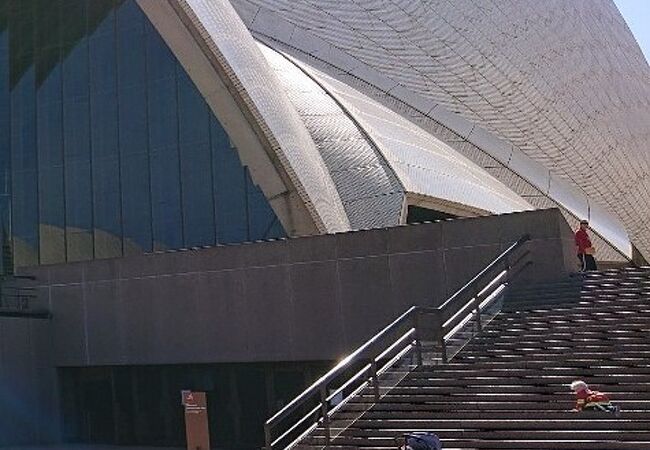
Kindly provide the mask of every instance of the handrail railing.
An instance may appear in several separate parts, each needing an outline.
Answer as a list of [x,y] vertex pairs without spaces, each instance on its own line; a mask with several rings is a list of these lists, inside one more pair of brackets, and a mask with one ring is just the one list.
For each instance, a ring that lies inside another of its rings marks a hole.
[[[445,363],[449,361],[448,342],[468,323],[473,323],[476,333],[485,326],[484,313],[513,278],[530,263],[527,249],[515,258],[517,253],[531,237],[524,235],[505,250],[483,269],[438,307],[413,306],[355,350],[266,421],[265,426],[266,450],[292,447],[310,432],[321,425],[324,432],[324,447],[328,448],[333,437],[329,417],[352,397],[368,387],[372,387],[372,395],[375,403],[381,399],[379,376],[391,369],[399,361],[412,352],[411,361],[414,355],[416,367],[424,363],[424,343],[432,343],[439,349],[441,362]],[[277,427],[290,419],[291,423],[282,428],[282,432],[275,432]]]

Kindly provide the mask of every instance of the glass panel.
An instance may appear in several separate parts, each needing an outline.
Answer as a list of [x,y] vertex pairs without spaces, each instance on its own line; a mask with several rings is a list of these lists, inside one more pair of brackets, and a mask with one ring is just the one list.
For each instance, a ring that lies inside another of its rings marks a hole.
[[89,40],[90,52],[90,99],[93,198],[95,258],[113,257],[122,255],[120,167],[118,144],[118,125],[117,84],[115,34],[115,14],[111,11],[103,21]]
[[42,66],[54,67],[39,86],[37,93],[37,130],[38,164],[39,213],[40,260],[44,264],[65,262],[65,217],[63,159],[63,131],[61,66],[51,61],[58,55],[58,48],[51,51],[40,51],[36,69],[37,73],[41,70]]
[[151,170],[152,208],[154,244],[154,250],[159,250],[179,248],[183,246],[181,217],[180,210],[180,185],[177,147],[170,147],[157,150],[151,150],[150,157]]
[[10,67],[11,87],[16,86],[33,64],[34,46],[34,14],[33,10],[34,2],[30,1],[22,2],[17,2],[13,1],[9,10],[9,36],[10,58],[11,58]]
[[14,250],[5,252],[16,259],[9,266],[84,260],[146,251],[244,241],[285,235],[264,197],[246,173],[230,140],[181,66],[134,0],[44,0],[14,1],[0,0],[0,238],[3,230],[13,234]]
[[117,37],[119,125],[119,139],[121,170],[122,214],[125,254],[139,253],[152,250],[151,210],[147,120],[146,76],[144,21],[143,12],[132,2],[127,2],[118,9],[117,16],[118,33]]
[[88,46],[87,39],[83,38],[63,61],[63,96],[65,183],[66,211],[66,232],[67,254],[69,261],[87,260],[93,258],[93,225],[90,138],[90,106],[88,72]]
[[47,77],[52,69],[58,64],[60,55],[61,39],[61,16],[60,12],[61,4],[61,0],[35,0],[36,7],[35,12],[36,16],[35,37],[37,60],[36,82],[39,87]]
[[154,250],[162,249],[179,248],[183,246],[183,237],[181,215],[180,169],[179,165],[176,68],[173,56],[156,31],[149,23],[147,27],[147,65],[149,134],[152,214]]
[[245,174],[235,149],[231,147],[230,140],[221,126],[214,117],[211,117],[211,140],[213,167],[213,174],[215,189],[214,193],[217,228],[217,243],[230,243],[246,241],[248,237],[246,183]]
[[208,108],[200,94],[185,72],[179,66],[179,130],[181,163],[183,218],[183,222],[185,233],[185,245],[189,247],[214,244],[215,238],[214,214],[212,196],[213,189],[211,167],[211,154],[209,136],[209,113]]
[[12,182],[14,201],[12,207],[12,225],[15,263],[20,266],[33,265],[38,263],[38,209],[37,174],[36,132],[35,107],[35,73],[33,64],[12,90],[11,97],[11,103],[12,129],[11,134],[12,156]]
[[10,175],[11,167],[11,139],[10,135],[11,131],[9,78],[9,39],[6,27],[6,8],[8,3],[3,0],[0,4],[0,245],[0,273],[4,274],[12,271],[13,266],[11,250],[8,246],[9,240],[9,213],[11,205],[11,179]]
[[249,173],[246,171],[247,184],[248,206],[249,236],[249,240],[253,241],[256,240],[282,237],[284,233],[278,233],[278,222],[274,212],[259,187],[253,183]]

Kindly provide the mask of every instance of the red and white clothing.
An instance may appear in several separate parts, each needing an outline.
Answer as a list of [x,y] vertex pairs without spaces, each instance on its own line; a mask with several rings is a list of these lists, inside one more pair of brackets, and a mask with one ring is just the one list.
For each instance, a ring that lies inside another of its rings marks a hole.
[[586,231],[581,228],[576,231],[575,236],[575,242],[578,249],[578,254],[585,254],[585,250],[590,247],[592,247],[592,244],[588,235]]
[[575,410],[581,411],[584,409],[589,409],[601,406],[609,405],[610,401],[609,397],[605,394],[597,391],[593,391],[589,389],[583,389],[576,392],[576,403]]

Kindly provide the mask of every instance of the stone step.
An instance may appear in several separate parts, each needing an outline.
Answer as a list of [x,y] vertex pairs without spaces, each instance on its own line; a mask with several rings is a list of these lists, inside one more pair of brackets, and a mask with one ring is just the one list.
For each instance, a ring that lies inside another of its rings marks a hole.
[[[560,403],[571,406],[575,403],[575,397],[571,392],[561,393],[525,393],[499,392],[497,388],[490,387],[486,387],[486,392],[479,394],[437,393],[411,389],[411,392],[400,391],[384,394],[381,401],[416,403],[463,402],[486,402],[508,404],[525,402],[530,403],[540,403],[551,404]],[[615,403],[632,402],[646,402],[650,407],[650,391],[640,392],[618,392],[610,396]],[[374,397],[371,391],[356,397],[355,401],[374,403]]]
[[[648,450],[650,446],[650,440],[629,440],[598,438],[587,433],[582,434],[578,433],[571,434],[567,432],[565,439],[555,437],[550,433],[545,435],[536,436],[538,439],[531,439],[524,436],[520,439],[506,438],[491,439],[490,437],[475,439],[468,438],[450,439],[443,439],[444,448],[451,446],[460,448],[523,449],[573,449],[577,450],[588,449],[605,449]],[[336,446],[349,446],[355,448],[396,448],[395,437],[369,439],[344,437],[333,440]],[[324,445],[324,439],[312,439],[306,443]],[[613,437],[618,438],[618,432]]]
[[[613,428],[631,430],[650,430],[650,420],[629,420],[622,416],[616,418],[608,416],[595,418],[579,418],[556,420],[520,419],[506,419],[498,418],[471,420],[447,419],[388,419],[374,420],[364,419],[356,421],[353,426],[354,429],[372,430],[395,429],[405,429],[423,431],[434,429],[438,430],[447,429],[479,429],[504,430],[609,430]],[[577,417],[581,414],[573,414]]]
[[[442,439],[470,439],[495,440],[546,440],[550,439],[557,440],[565,440],[590,437],[595,440],[599,439],[614,438],[618,441],[646,441],[650,443],[650,429],[619,429],[614,433],[608,429],[579,429],[570,430],[500,429],[477,430],[465,427],[455,429],[436,428],[435,433]],[[421,430],[422,428],[404,427],[402,428],[364,430],[353,428],[345,431],[335,440],[354,440],[368,438],[374,441],[381,439],[391,442],[407,433]],[[317,431],[312,438],[312,443],[323,441],[324,435]]]
[[[461,411],[438,411],[412,410],[406,404],[392,405],[396,408],[387,408],[381,404],[373,406],[371,410],[365,413],[362,420],[380,421],[387,420],[486,420],[486,415],[484,411],[465,410]],[[589,422],[596,422],[602,420],[612,420],[608,417],[604,419],[602,413],[584,411],[578,414],[568,411],[536,410],[519,410],[517,411],[499,411],[497,415],[490,416],[501,422],[523,420],[536,422],[557,421],[568,423],[573,420],[585,420]],[[629,411],[623,410],[616,423],[620,423],[628,421],[638,421],[646,423],[650,420],[650,411]],[[348,411],[344,409],[341,413],[337,413],[337,417],[344,419],[358,419],[359,412],[352,409]]]
[[[483,411],[514,411],[529,410],[568,411],[572,409],[575,403],[572,399],[554,401],[550,402],[520,401],[480,401],[475,398],[466,401],[451,399],[448,397],[444,397],[436,399],[431,396],[422,396],[418,398],[409,398],[410,396],[392,396],[381,398],[381,403],[394,405],[399,404],[407,404],[414,408],[435,411],[445,411],[466,410],[475,409]],[[625,410],[646,410],[650,409],[650,400],[616,400],[615,403]],[[361,405],[374,403],[374,399],[370,396],[365,397],[356,397],[350,401],[349,405]]]
[[[411,431],[434,431],[443,439],[445,450],[496,449],[639,449],[650,450],[650,270],[646,269],[615,269],[579,275],[548,285],[514,286],[507,292],[503,310],[475,337],[470,330],[461,337],[470,341],[449,364],[420,367],[402,374],[403,378],[396,387],[380,386],[381,401],[375,404],[373,388],[366,388],[335,414],[332,422],[334,434],[339,434],[330,449],[395,449],[402,434]],[[568,385],[577,378],[585,379],[592,388],[608,393],[613,402],[623,408],[620,417],[594,412],[572,413],[575,398]],[[322,430],[317,430],[306,443],[314,445],[299,447],[313,449],[325,443]]]

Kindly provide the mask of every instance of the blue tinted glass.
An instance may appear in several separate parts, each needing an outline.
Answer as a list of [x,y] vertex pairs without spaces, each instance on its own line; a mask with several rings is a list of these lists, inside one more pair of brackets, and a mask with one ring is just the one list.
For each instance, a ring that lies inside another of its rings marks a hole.
[[14,201],[12,207],[12,225],[15,263],[20,266],[38,264],[38,204],[37,171],[35,89],[35,73],[33,64],[12,89],[11,96],[11,112],[12,122],[11,126],[12,166],[12,189]]
[[[7,2],[0,2],[0,236],[3,244],[8,237],[9,225],[9,215],[11,196],[10,188],[11,184],[10,172],[11,144],[10,133],[11,133],[9,77],[9,60],[8,33],[5,28],[6,11],[3,9],[7,6]],[[2,273],[10,271],[12,267],[4,267],[5,260],[10,255],[4,255],[4,246],[0,246],[0,264]]]
[[136,253],[144,251],[150,251],[152,247],[151,210],[149,175],[149,156],[145,153],[134,153],[121,156],[122,172],[122,206],[124,237],[124,253]]
[[89,68],[88,45],[88,39],[83,37],[74,47],[63,60],[63,95],[64,101],[72,100],[85,99],[89,98]]
[[286,237],[286,233],[281,223],[277,217],[277,215],[267,237],[269,239],[274,239]]
[[181,195],[178,138],[178,117],[176,67],[173,55],[152,26],[147,24],[147,92],[151,187],[152,224],[154,245],[154,249],[179,248],[183,246],[183,235],[181,213]]
[[[0,228],[9,228],[9,202],[13,202],[12,221],[15,262],[18,266],[30,264],[80,260],[161,249],[235,242],[284,235],[282,228],[259,189],[249,178],[227,136],[186,73],[134,0],[37,0],[9,2],[0,0]],[[11,3],[11,14],[3,14],[3,7]]]
[[135,0],[127,0],[118,6],[117,11],[117,19],[118,35],[123,32],[130,29],[135,28],[142,31],[145,25],[145,18],[143,13],[137,4]]
[[209,137],[209,113],[208,108],[203,99],[185,72],[179,66],[179,132],[180,142],[183,219],[185,234],[185,246],[191,246],[210,245],[215,243],[215,230],[212,191],[211,153]]
[[[57,63],[39,86],[37,92],[37,132],[38,166],[40,258],[44,264],[61,262],[65,261],[65,226],[63,156],[63,125],[61,67]],[[40,60],[41,53],[37,62],[37,72],[40,64],[50,64],[49,60]]]
[[180,200],[180,186],[178,156],[178,147],[172,147],[151,151],[150,156],[153,229],[154,249],[162,249],[183,248],[183,243]]
[[185,246],[191,246],[210,245],[215,243],[215,231],[212,189],[212,180],[210,154],[210,147],[209,142],[181,146],[181,155],[183,206],[183,213],[185,236]]
[[145,54],[146,45],[144,30],[144,16],[138,7],[132,2],[127,2],[120,7],[117,12],[117,46],[118,58],[117,62],[118,82],[120,88],[125,88],[134,86],[138,86],[142,87],[146,82],[146,61]]
[[100,258],[122,255],[120,171],[118,140],[117,71],[116,63],[115,28],[115,15],[112,11],[103,20],[89,39],[90,53],[90,95],[93,203],[95,243],[95,257]]
[[122,215],[124,243],[124,250],[126,254],[152,250],[151,208],[149,166],[146,79],[144,20],[143,14],[134,2],[126,2],[117,11],[117,45],[119,124],[119,140],[121,169]]
[[88,45],[87,38],[82,38],[63,60],[63,113],[65,180],[67,257],[69,261],[85,260],[93,258],[93,222],[90,135],[90,109]]
[[147,73],[149,81],[169,79],[175,79],[176,65],[176,61],[174,56],[152,24],[147,20],[145,24],[145,28],[147,39]]
[[203,98],[183,68],[179,64],[178,69],[179,101],[179,139],[181,144],[208,143],[210,138],[209,113],[208,107]]
[[242,242],[248,240],[247,207],[246,184],[245,174],[235,149],[231,147],[229,138],[219,123],[212,116],[211,121],[211,141],[213,168],[215,206],[217,226],[217,242],[222,243]]
[[178,143],[178,134],[176,84],[175,79],[166,79],[168,80],[152,81],[148,82],[148,96],[149,140],[150,148],[155,149],[164,147]]
[[279,236],[273,235],[273,229],[276,225],[276,217],[273,211],[261,190],[255,185],[247,171],[248,218],[249,224],[249,240],[255,240],[266,239]]

